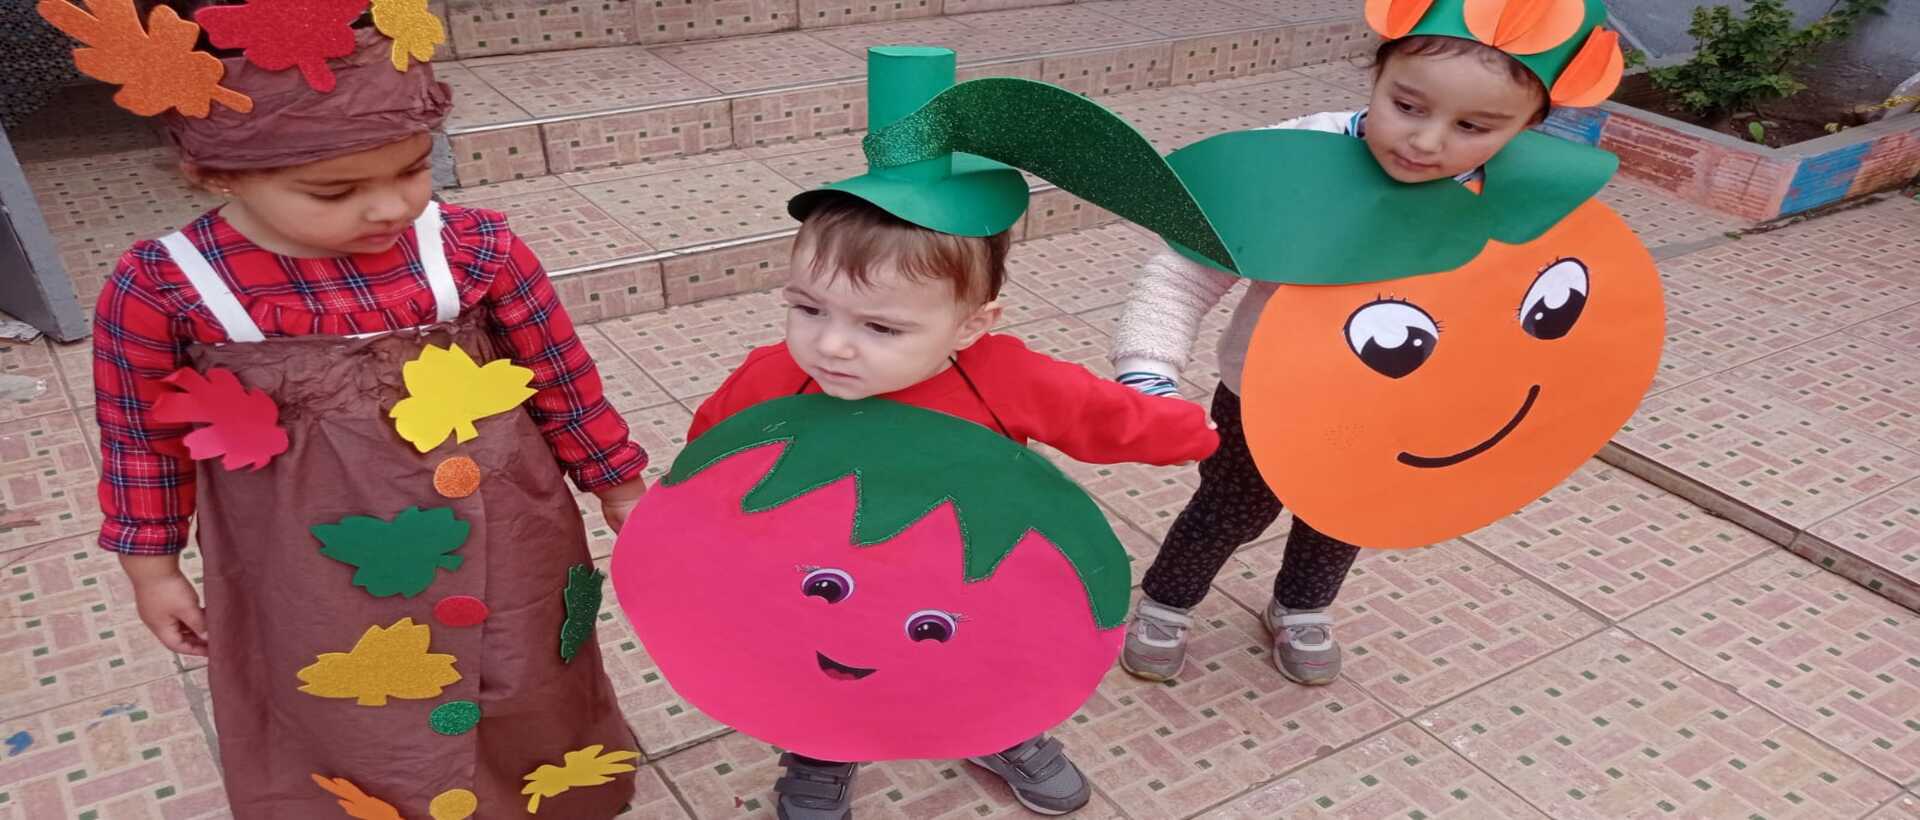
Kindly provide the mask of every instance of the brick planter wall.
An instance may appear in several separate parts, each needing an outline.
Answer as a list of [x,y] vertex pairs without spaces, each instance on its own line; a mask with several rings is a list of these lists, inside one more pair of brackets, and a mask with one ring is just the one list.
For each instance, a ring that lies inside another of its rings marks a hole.
[[1615,102],[1608,102],[1595,109],[1556,111],[1540,130],[1607,150],[1621,157],[1621,174],[1662,188],[1687,201],[1754,221],[1769,220],[1895,187],[1920,174],[1920,114],[1909,114],[1783,148],[1770,148]]

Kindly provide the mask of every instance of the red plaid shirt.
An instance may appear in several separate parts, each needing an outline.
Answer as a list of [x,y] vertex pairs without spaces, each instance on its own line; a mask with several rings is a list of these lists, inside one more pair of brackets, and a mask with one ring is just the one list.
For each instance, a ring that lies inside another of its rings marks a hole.
[[[148,414],[164,376],[186,365],[189,345],[227,341],[227,336],[162,246],[152,239],[135,244],[119,261],[98,302],[94,331],[97,414],[102,436],[103,470],[98,493],[104,516],[100,542],[108,550],[129,554],[170,554],[185,547],[195,499],[195,469],[179,441],[191,428],[155,422]],[[629,427],[604,397],[600,377],[537,257],[496,212],[443,205],[447,257],[465,309],[481,308],[491,316],[490,331],[516,364],[533,369],[536,393],[527,406],[558,461],[584,491],[608,488],[639,477],[648,457],[629,437]],[[325,259],[294,259],[262,250],[214,212],[209,212],[183,229],[229,286],[266,336],[348,335],[416,327],[436,321],[436,307],[411,235],[383,254]]]

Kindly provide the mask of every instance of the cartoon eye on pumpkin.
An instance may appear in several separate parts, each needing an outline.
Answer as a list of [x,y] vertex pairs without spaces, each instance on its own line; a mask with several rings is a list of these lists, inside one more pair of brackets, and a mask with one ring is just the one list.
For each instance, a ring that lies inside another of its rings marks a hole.
[[1583,312],[1588,300],[1589,278],[1586,266],[1578,259],[1562,259],[1549,266],[1536,277],[1521,303],[1520,312],[1522,329],[1531,336],[1543,340],[1559,339],[1568,334]]
[[909,616],[905,624],[905,630],[908,637],[915,642],[931,640],[943,643],[951,639],[957,628],[956,619],[946,611],[928,609],[916,612]]
[[802,591],[803,595],[820,598],[829,604],[836,604],[848,598],[854,592],[854,580],[847,572],[833,568],[815,568],[803,578]]
[[1380,299],[1360,307],[1351,314],[1344,328],[1348,345],[1355,355],[1371,369],[1390,378],[1398,379],[1410,374],[1423,365],[1433,353],[1439,332],[1437,324],[1425,311],[1409,302],[1389,299]]

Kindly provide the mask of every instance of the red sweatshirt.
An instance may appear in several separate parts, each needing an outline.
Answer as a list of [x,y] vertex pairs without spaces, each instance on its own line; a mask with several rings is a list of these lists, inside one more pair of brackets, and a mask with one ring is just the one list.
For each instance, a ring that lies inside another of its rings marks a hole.
[[[881,398],[947,413],[999,431],[996,416],[1012,439],[1023,445],[1039,440],[1077,460],[1090,463],[1140,462],[1161,466],[1203,460],[1218,447],[1219,437],[1208,425],[1205,410],[1197,404],[1176,398],[1148,396],[1100,377],[1085,368],[1031,351],[1016,337],[989,333],[957,356],[960,368],[979,390],[977,396],[954,367],[924,381]],[[690,441],[732,414],[760,402],[802,392],[819,393],[782,343],[755,349],[696,413],[687,437]]]

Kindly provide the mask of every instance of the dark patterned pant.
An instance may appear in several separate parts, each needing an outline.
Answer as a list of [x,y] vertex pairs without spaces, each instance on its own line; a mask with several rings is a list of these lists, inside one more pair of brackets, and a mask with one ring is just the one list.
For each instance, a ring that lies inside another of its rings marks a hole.
[[[1155,601],[1171,607],[1190,608],[1203,601],[1215,577],[1235,550],[1259,537],[1278,517],[1283,507],[1261,477],[1250,453],[1242,424],[1240,398],[1222,384],[1215,392],[1211,413],[1221,439],[1220,449],[1199,464],[1200,486],[1172,526],[1156,558],[1143,579],[1143,592]],[[1320,609],[1332,604],[1359,549],[1317,531],[1297,518],[1290,529],[1281,567],[1274,581],[1274,598],[1290,609]]]

